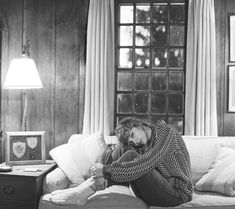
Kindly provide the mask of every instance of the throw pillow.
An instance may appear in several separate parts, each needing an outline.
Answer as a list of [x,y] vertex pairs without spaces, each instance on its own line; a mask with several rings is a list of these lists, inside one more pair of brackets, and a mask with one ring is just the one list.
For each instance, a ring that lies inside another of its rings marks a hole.
[[72,134],[68,140],[68,143],[74,143],[84,139],[85,138],[89,136],[90,135],[77,134],[73,134],[73,136]]
[[47,174],[43,180],[43,194],[51,193],[52,192],[58,190],[64,189],[68,187],[68,180],[63,171],[61,171],[61,169],[57,167],[56,169],[55,169],[51,172]]
[[227,147],[222,147],[216,159],[209,169],[207,173],[195,184],[195,189],[199,191],[217,192],[218,193],[224,194],[230,196],[235,196],[235,160],[234,162],[235,156],[235,150]]
[[102,131],[97,133],[93,134],[86,137],[73,142],[74,143],[69,143],[61,145],[51,150],[49,153],[52,158],[62,170],[68,178],[70,186],[71,187],[77,186],[90,176],[90,169],[94,163],[98,162],[100,155],[106,147]]

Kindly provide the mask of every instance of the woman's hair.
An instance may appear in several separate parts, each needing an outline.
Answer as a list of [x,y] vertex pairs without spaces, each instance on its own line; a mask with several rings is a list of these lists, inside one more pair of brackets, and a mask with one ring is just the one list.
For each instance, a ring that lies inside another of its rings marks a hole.
[[119,141],[122,143],[126,144],[128,141],[129,134],[132,128],[135,127],[143,127],[143,126],[151,128],[154,127],[151,123],[144,120],[137,119],[137,118],[128,117],[123,119],[119,122],[119,123],[117,127],[115,128],[115,132],[118,137]]

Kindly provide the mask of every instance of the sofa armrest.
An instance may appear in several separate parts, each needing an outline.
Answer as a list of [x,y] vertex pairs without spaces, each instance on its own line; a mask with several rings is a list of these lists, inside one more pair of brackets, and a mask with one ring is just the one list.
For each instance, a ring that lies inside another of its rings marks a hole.
[[67,188],[69,184],[68,180],[66,176],[62,170],[58,167],[57,168],[50,172],[46,175],[43,181],[43,194],[47,194],[52,192],[56,190],[59,190]]

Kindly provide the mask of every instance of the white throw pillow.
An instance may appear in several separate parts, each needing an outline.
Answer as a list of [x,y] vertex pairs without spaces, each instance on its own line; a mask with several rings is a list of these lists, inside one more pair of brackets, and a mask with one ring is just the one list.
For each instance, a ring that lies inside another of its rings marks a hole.
[[71,135],[68,141],[68,143],[74,143],[84,139],[85,138],[89,136],[89,135],[78,134],[75,134]]
[[49,153],[52,158],[63,171],[67,177],[69,181],[70,187],[76,186],[82,183],[86,179],[90,176],[90,169],[92,165],[98,161],[100,155],[107,146],[106,146],[102,132],[99,132],[88,136],[84,138],[78,135],[78,141],[75,140],[71,143],[64,144],[52,149]]
[[222,147],[215,161],[211,166],[206,174],[196,183],[195,188],[196,190],[200,191],[204,191],[215,192],[223,194],[230,196],[235,196],[235,190],[234,192],[235,186],[235,150],[227,147]]

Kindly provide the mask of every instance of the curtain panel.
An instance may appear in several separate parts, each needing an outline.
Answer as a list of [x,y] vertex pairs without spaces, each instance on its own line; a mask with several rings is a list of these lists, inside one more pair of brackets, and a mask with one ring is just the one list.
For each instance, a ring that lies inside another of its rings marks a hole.
[[185,135],[194,135],[205,136],[209,135],[213,136],[217,136],[217,116],[216,93],[216,48],[215,25],[214,0],[189,0],[188,17],[187,47],[186,64],[186,82],[185,105]]
[[86,67],[85,92],[84,117],[83,122],[83,134],[90,134],[99,131],[103,131],[104,135],[108,135],[113,131],[114,89],[114,19],[114,0],[90,0],[89,11],[88,15],[87,38]]

